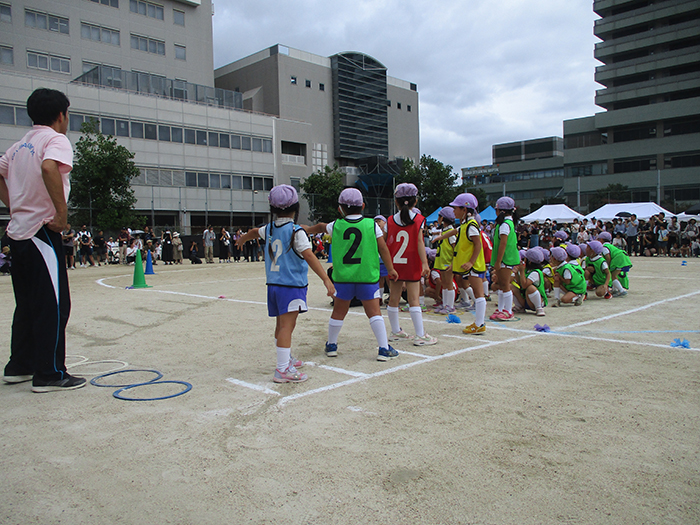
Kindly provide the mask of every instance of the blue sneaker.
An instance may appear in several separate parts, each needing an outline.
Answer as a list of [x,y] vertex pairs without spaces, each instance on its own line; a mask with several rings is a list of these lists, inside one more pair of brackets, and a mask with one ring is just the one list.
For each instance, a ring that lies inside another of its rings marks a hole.
[[332,344],[327,342],[325,346],[325,352],[327,357],[336,357],[337,355],[337,344]]
[[388,348],[379,348],[377,359],[379,361],[386,361],[397,358],[399,354],[390,344]]

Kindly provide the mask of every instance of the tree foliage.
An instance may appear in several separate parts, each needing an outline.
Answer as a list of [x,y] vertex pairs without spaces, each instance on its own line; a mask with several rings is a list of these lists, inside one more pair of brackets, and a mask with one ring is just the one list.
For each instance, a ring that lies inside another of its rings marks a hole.
[[339,218],[338,205],[338,196],[345,187],[344,183],[345,175],[339,168],[336,163],[333,167],[325,166],[323,170],[315,172],[305,179],[301,184],[301,188],[303,192],[303,196],[309,204],[310,210],[309,219],[313,222],[330,222]]
[[396,180],[397,184],[406,182],[415,184],[418,189],[418,198],[417,207],[427,215],[442,206],[449,204],[461,191],[461,187],[455,185],[458,178],[451,165],[446,165],[428,155],[423,155],[417,165],[409,159],[404,162],[402,172]]
[[617,183],[618,184],[610,184],[606,187],[598,190],[591,196],[590,196],[588,201],[589,211],[593,211],[608,203],[622,203],[631,201],[631,193],[629,190],[628,186]]
[[71,176],[71,186],[70,203],[73,209],[71,214],[73,222],[77,224],[88,224],[102,230],[111,229],[118,229],[126,225],[138,227],[143,225],[145,219],[136,215],[134,208],[137,199],[130,184],[131,180],[140,174],[133,161],[134,154],[123,146],[119,145],[114,137],[101,135],[96,120],[90,119],[81,126],[82,137],[77,141],[75,160]]

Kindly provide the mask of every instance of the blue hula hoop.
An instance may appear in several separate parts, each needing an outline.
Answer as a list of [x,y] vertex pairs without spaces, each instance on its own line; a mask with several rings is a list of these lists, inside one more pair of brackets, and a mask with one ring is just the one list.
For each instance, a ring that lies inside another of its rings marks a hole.
[[[157,381],[163,377],[162,373],[156,370],[144,369],[129,369],[125,370],[120,370],[103,374],[96,377],[90,380],[90,382],[93,386],[102,387],[117,388],[128,387],[137,384],[146,384],[151,383]],[[98,384],[97,380],[113,375],[127,372],[147,372],[154,373],[158,376],[149,381],[137,383],[117,384]]]
[[[151,401],[168,399],[179,396],[188,392],[192,389],[192,385],[188,382],[175,380],[170,380],[160,381],[156,380],[150,382],[134,384],[121,388],[113,393],[113,396],[118,399],[130,401]],[[186,387],[183,391],[167,396],[151,398],[130,398],[120,395],[123,391],[143,386],[147,386],[155,384],[162,384],[167,383],[182,384]]]

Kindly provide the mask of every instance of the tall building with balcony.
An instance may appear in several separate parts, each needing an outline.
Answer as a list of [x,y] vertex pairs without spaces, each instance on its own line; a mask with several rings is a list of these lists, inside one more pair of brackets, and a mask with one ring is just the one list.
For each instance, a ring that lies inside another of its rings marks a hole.
[[[503,173],[510,171],[510,160],[499,164],[499,183],[488,181],[484,189],[493,196],[509,193],[524,206],[540,200],[543,189],[551,193],[556,187],[558,196],[565,196],[570,206],[588,212],[588,197],[599,189],[615,183],[629,187],[631,200],[660,202],[674,212],[700,201],[700,2],[696,0],[596,0],[592,8],[601,18],[595,22],[594,34],[602,41],[595,45],[595,57],[603,64],[596,68],[595,79],[604,87],[596,92],[596,104],[606,110],[593,116],[563,121],[563,173],[560,178],[544,181],[532,177],[528,183],[508,181],[503,187]],[[542,161],[531,167],[530,172],[542,171],[550,161]]]
[[[291,84],[272,89],[266,77],[245,80],[253,86],[266,86],[259,95],[219,85],[213,70],[212,0],[17,0],[0,0],[0,148],[3,152],[32,126],[25,109],[26,98],[39,86],[63,90],[71,100],[69,138],[74,145],[80,137],[80,126],[86,119],[95,118],[102,133],[112,135],[133,153],[141,175],[131,183],[138,200],[136,206],[152,226],[172,225],[187,233],[200,230],[206,225],[244,226],[258,223],[268,216],[267,192],[277,183],[296,183],[334,160],[333,83],[327,59],[292,50],[290,54],[308,58],[285,66],[301,79],[296,92]],[[396,157],[409,150],[418,158],[417,93],[407,88],[415,116],[412,133],[399,132],[393,146]],[[385,76],[387,92],[408,84]],[[385,118],[385,127],[406,127],[400,118]],[[284,46],[274,46],[253,56],[267,56]],[[9,211],[3,209],[0,214],[6,223]]]

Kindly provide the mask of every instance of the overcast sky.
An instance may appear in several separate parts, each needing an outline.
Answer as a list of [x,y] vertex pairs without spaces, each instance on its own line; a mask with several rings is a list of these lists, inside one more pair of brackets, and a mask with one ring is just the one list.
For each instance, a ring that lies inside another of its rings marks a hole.
[[594,94],[599,85],[594,82],[594,68],[599,64],[593,57],[594,45],[598,40],[593,35],[594,14],[591,0],[402,0],[214,0],[214,66],[219,67],[278,43],[324,56],[346,51],[359,51],[374,57],[387,67],[388,75],[417,84],[419,96],[421,152],[452,166],[457,173],[459,168],[490,164],[492,144],[563,134],[562,120],[592,115],[603,110],[594,105]]

